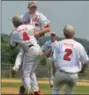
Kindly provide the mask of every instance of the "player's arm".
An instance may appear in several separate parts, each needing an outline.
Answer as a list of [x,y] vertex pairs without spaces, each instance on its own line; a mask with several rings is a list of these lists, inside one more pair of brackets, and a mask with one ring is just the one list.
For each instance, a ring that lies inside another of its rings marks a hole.
[[85,49],[82,45],[80,49],[79,47],[80,53],[80,60],[82,64],[82,71],[81,69],[80,73],[83,73],[87,67],[87,64],[89,64],[89,58]]
[[13,49],[17,47],[17,43],[15,43],[14,38],[14,34],[12,32],[10,35],[10,48]]
[[20,17],[24,25],[25,24],[29,24],[30,22],[30,18],[26,18],[28,17],[28,12],[24,12],[26,13],[23,13]]
[[10,45],[10,47],[12,50],[16,48],[17,47],[17,43],[15,46]]
[[37,32],[39,36],[43,36],[45,33],[50,32],[50,22],[47,18],[46,16],[45,18],[45,16],[41,14],[40,17],[41,30],[37,31]]
[[49,25],[45,25],[42,30],[40,30],[38,31],[39,35],[39,36],[43,36],[45,33],[50,32],[50,25],[48,24]]

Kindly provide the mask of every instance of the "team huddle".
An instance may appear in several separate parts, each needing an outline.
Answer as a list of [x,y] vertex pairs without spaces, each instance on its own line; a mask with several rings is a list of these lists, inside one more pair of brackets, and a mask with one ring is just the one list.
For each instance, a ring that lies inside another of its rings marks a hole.
[[[15,63],[12,69],[16,73],[19,69],[21,73],[22,84],[19,91],[19,95],[40,95],[40,91],[34,71],[36,68],[42,57],[44,58],[44,56],[47,63],[48,72],[49,76],[49,81],[50,85],[52,88],[52,95],[60,94],[61,87],[64,85],[65,85],[64,93],[67,94],[72,94],[72,91],[76,84],[78,80],[78,71],[79,73],[82,69],[82,64],[86,65],[87,64],[89,63],[89,59],[87,54],[83,46],[78,42],[74,40],[75,30],[75,28],[71,25],[65,25],[63,31],[63,33],[65,37],[66,38],[58,42],[56,39],[56,33],[54,32],[50,32],[50,22],[46,16],[45,16],[41,13],[37,11],[37,5],[35,1],[29,1],[28,4],[28,12],[24,13],[25,14],[13,16],[12,21],[13,25],[15,28],[13,32],[11,33],[10,38],[11,36],[10,43],[12,49],[13,49],[17,46],[19,46],[19,52],[16,58]],[[46,33],[50,33],[50,36],[51,34],[50,40],[46,41],[42,46],[41,48],[40,44],[40,41],[44,40],[44,37]],[[83,71],[81,72],[84,72],[84,68]]]

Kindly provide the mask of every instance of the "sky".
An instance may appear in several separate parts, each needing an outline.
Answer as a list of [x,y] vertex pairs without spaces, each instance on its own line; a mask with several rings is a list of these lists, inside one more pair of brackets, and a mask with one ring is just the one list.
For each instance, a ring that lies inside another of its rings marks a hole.
[[[59,37],[63,37],[63,31],[62,31],[65,25],[67,24],[71,24],[75,27],[76,31],[75,36],[79,38],[81,38],[88,39],[89,41],[89,1],[37,1],[38,9],[39,12],[41,12],[50,20],[51,24],[51,30],[52,32],[56,32]],[[12,24],[11,19],[14,15],[19,14],[21,14],[29,10],[27,8],[28,1],[2,1],[1,4],[2,2],[1,6],[2,4],[1,14],[2,18],[0,19],[2,19],[2,23],[0,24],[2,24],[1,29],[2,27],[2,33],[9,34],[11,33],[14,28]]]

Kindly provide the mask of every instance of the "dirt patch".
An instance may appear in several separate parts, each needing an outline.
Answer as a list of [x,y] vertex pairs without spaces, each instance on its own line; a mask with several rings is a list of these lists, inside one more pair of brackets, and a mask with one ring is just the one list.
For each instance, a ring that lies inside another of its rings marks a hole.
[[[12,94],[17,94],[18,95],[19,91],[17,88],[2,88],[1,91],[2,94],[9,94],[7,95]],[[47,93],[46,91],[41,91],[41,95],[43,95]]]
[[12,83],[21,83],[21,80],[17,79],[2,79],[0,80],[1,82]]
[[77,86],[89,86],[89,83],[85,82],[77,82]]
[[1,93],[4,94],[18,94],[18,89],[14,88],[1,88]]

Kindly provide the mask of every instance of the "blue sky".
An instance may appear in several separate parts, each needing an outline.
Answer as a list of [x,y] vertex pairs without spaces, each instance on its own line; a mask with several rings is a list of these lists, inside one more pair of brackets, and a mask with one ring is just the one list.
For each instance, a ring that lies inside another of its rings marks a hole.
[[[89,40],[89,1],[37,1],[38,6],[38,10],[48,17],[48,18],[51,22],[51,31],[52,31],[56,32],[58,36],[63,36],[62,31],[63,27],[67,24],[72,24],[76,29],[76,37],[83,38],[85,38]],[[28,11],[27,6],[28,1],[2,1],[2,33],[10,34],[12,32],[13,28],[13,26],[10,19],[11,17],[17,14],[21,14],[25,12],[26,11]]]

